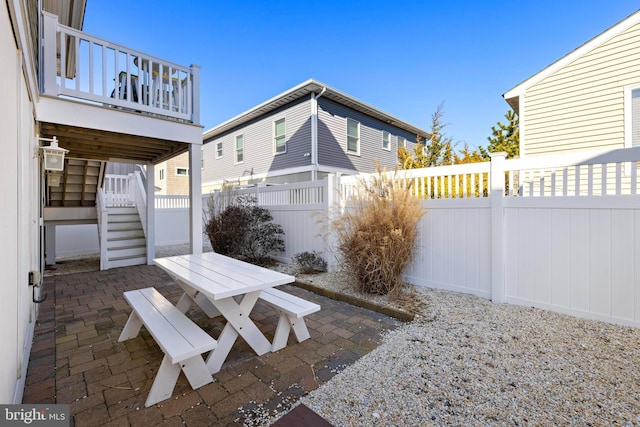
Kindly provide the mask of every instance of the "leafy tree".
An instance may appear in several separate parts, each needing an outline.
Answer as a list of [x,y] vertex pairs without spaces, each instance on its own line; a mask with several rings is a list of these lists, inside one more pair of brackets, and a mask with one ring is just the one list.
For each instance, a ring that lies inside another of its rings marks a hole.
[[492,126],[492,136],[488,137],[489,144],[486,150],[480,146],[480,152],[485,159],[489,159],[489,153],[503,151],[507,153],[507,158],[519,157],[519,119],[513,110],[509,110],[505,115],[505,118],[509,121],[506,125],[499,121],[495,126]]
[[404,147],[399,148],[398,155],[400,167],[404,169],[411,169],[453,164],[454,158],[453,148],[454,146],[452,138],[446,135],[443,131],[447,124],[442,122],[443,115],[444,115],[443,104],[440,104],[432,115],[431,122],[430,137],[425,141],[418,137],[416,145],[412,153]]

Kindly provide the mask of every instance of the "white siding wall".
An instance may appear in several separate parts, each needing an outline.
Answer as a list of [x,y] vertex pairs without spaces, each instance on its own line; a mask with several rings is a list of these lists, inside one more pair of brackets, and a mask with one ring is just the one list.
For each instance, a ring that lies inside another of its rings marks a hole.
[[17,50],[6,1],[0,4],[0,48],[2,55],[0,66],[0,129],[2,129],[0,167],[0,179],[2,183],[0,194],[0,234],[2,238],[2,249],[0,253],[0,269],[3,279],[0,288],[0,300],[4,302],[0,314],[0,339],[4,347],[0,357],[0,403],[17,403],[21,401],[35,319],[35,307],[31,300],[31,289],[28,285],[28,271],[39,270],[38,187],[39,176],[38,159],[33,156],[35,145],[35,125],[32,105],[27,88],[28,83],[25,79],[21,53]]
[[562,151],[598,148],[621,148],[624,144],[624,87],[640,85],[640,24],[632,27],[529,88],[525,96],[525,154],[549,154]]
[[0,6],[0,45],[3,51],[3,59],[0,68],[0,91],[3,95],[0,99],[0,127],[3,131],[3,136],[0,140],[3,154],[0,158],[0,177],[3,184],[0,193],[0,204],[4,207],[15,207],[11,209],[0,209],[0,232],[3,237],[2,252],[0,258],[0,269],[3,273],[3,284],[0,288],[0,300],[6,302],[0,312],[0,322],[2,326],[0,333],[0,339],[6,346],[0,357],[2,368],[0,372],[0,402],[12,402],[20,360],[20,340],[19,333],[23,328],[18,321],[18,307],[21,303],[22,288],[19,284],[24,272],[18,261],[19,236],[16,231],[19,215],[18,208],[18,171],[19,147],[21,142],[19,138],[18,123],[19,94],[17,90],[20,80],[16,51],[5,1]]

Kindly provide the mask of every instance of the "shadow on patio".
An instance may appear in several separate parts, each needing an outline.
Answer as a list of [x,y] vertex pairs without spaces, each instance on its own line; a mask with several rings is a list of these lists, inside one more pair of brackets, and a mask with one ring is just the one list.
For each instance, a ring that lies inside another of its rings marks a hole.
[[[24,403],[69,403],[74,426],[145,426],[157,424],[198,426],[211,425],[256,425],[270,416],[288,410],[297,399],[325,382],[362,356],[378,346],[381,332],[398,326],[400,322],[385,315],[320,296],[294,286],[284,286],[285,290],[321,305],[321,311],[305,317],[312,338],[299,344],[290,336],[287,348],[258,357],[241,338],[237,340],[222,370],[214,376],[214,382],[193,391],[182,372],[171,398],[149,408],[143,405],[164,354],[144,327],[137,338],[120,343],[116,342],[131,310],[122,295],[124,291],[153,286],[175,304],[182,291],[165,273],[155,266],[137,266],[110,270],[45,277],[44,291],[50,295],[40,307],[24,394]],[[271,340],[278,320],[276,311],[259,301],[251,316],[263,333]],[[193,305],[187,315],[214,337],[218,337],[223,325],[219,319],[210,319]]]

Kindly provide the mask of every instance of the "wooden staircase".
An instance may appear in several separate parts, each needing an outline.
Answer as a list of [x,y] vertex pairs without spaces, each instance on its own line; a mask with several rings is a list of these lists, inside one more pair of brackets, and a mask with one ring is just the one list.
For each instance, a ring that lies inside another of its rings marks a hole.
[[147,260],[146,255],[146,240],[142,224],[139,215],[135,206],[107,207],[107,228],[106,239],[101,240],[106,246],[106,260],[101,260],[101,269],[106,269],[127,266],[146,264]]
[[92,207],[96,205],[96,193],[99,186],[106,162],[75,159],[65,159],[65,167],[58,186],[47,186],[48,195],[47,206],[52,207]]

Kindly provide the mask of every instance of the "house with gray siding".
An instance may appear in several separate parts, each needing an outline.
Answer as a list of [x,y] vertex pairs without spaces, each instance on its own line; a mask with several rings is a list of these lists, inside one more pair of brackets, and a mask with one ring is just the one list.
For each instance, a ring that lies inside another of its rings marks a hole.
[[397,147],[401,145],[411,149],[417,138],[427,139],[429,133],[314,79],[310,79],[259,105],[205,132],[203,136],[202,171],[203,192],[208,192],[226,183],[236,184],[269,183],[288,183],[322,179],[329,173],[355,174],[375,171],[375,160],[382,166],[392,170],[397,163]]

